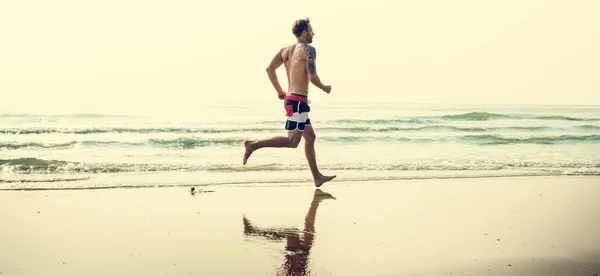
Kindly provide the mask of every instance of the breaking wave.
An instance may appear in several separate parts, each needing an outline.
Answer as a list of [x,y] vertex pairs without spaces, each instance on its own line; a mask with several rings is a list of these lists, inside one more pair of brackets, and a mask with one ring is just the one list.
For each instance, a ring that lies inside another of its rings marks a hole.
[[[288,171],[309,170],[305,164],[267,164],[257,165],[223,164],[196,165],[192,164],[156,164],[96,163],[73,162],[57,160],[46,160],[34,158],[20,158],[14,159],[0,160],[0,167],[4,172],[21,173],[89,173],[93,174],[102,173],[147,172],[172,171],[197,171],[230,172],[269,171]],[[329,170],[385,171],[427,171],[431,170],[440,171],[498,170],[513,168],[542,168],[549,169],[572,168],[583,168],[600,169],[600,163],[591,161],[572,162],[561,161],[549,162],[516,160],[507,162],[495,161],[478,162],[466,161],[417,162],[398,164],[352,163],[344,163],[324,164],[320,166],[322,169]]]
[[[469,135],[434,137],[413,137],[391,136],[327,136],[318,138],[322,141],[333,143],[371,143],[376,142],[399,143],[461,143],[483,145],[526,144],[566,144],[589,143],[600,143],[600,135],[570,135],[548,136],[536,136],[524,138],[496,135],[484,135]],[[145,146],[163,148],[190,149],[215,146],[226,147],[240,146],[247,138],[239,137],[225,138],[181,137],[170,139],[149,139],[135,142],[127,141],[73,141],[62,143],[12,142],[0,142],[0,150],[14,150],[25,148],[61,149],[71,147],[75,145],[92,146],[104,146],[109,145],[122,147]]]

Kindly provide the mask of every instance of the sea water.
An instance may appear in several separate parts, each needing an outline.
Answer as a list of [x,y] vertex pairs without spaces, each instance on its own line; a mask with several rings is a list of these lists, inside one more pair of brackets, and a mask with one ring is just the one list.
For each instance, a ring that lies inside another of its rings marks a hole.
[[[129,187],[227,185],[311,185],[312,178],[304,153],[304,141],[296,148],[263,148],[253,153],[246,165],[242,165],[245,140],[255,140],[287,135],[285,128],[285,112],[281,101],[259,104],[235,103],[204,105],[195,108],[142,111],[134,109],[117,112],[82,113],[56,112],[0,113],[0,189],[61,189]],[[600,106],[479,105],[382,103],[339,103],[312,102],[310,116],[316,136],[316,153],[318,166],[324,175],[337,175],[336,181],[368,181],[396,179],[535,176],[558,175],[600,175]]]

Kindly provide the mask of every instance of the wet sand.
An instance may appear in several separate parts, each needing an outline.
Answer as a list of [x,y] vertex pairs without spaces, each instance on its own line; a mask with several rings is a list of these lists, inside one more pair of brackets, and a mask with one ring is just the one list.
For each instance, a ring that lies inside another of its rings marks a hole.
[[570,275],[596,275],[600,273],[600,177],[526,177],[515,178],[419,180],[366,182],[330,182],[317,190],[308,183],[291,183],[285,186],[251,185],[196,187],[215,192],[190,194],[190,187],[51,191],[0,191],[0,276],[5,275]]

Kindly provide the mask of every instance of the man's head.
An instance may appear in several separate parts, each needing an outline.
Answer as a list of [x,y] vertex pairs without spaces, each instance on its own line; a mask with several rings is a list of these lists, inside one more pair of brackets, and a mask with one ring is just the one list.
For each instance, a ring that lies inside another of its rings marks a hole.
[[299,41],[311,44],[313,39],[314,34],[312,30],[312,27],[308,18],[306,19],[302,19],[296,20],[294,24],[292,29],[292,33],[296,36]]

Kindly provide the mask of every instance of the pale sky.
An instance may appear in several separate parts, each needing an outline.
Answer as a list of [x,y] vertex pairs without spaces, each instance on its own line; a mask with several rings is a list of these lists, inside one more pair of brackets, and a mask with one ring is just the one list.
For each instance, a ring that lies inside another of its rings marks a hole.
[[[67,0],[40,1],[21,0],[0,2],[0,110],[18,110],[31,113],[38,107],[62,109],[71,107],[126,106],[133,108],[140,104],[191,105],[205,101],[226,101],[252,99],[277,104],[276,94],[264,70],[272,57],[281,47],[296,42],[291,30],[294,19],[309,17],[316,33],[313,44],[317,50],[317,70],[323,82],[334,87],[330,96],[313,86],[310,93],[312,99],[332,102],[353,100],[444,103],[571,104],[600,104],[600,0],[552,1],[511,0],[505,1],[458,0],[283,1],[267,0],[184,1],[112,0],[95,1]],[[281,69],[278,77],[286,88],[285,71]]]

